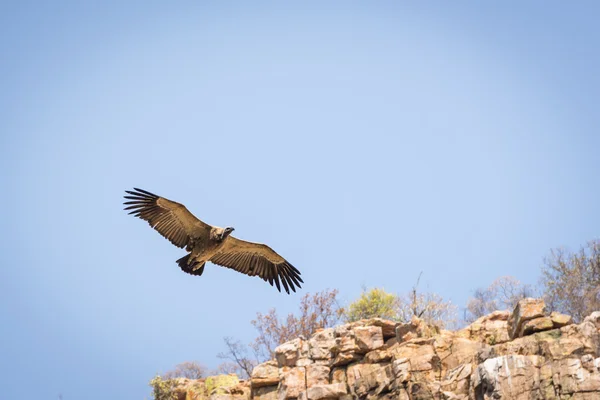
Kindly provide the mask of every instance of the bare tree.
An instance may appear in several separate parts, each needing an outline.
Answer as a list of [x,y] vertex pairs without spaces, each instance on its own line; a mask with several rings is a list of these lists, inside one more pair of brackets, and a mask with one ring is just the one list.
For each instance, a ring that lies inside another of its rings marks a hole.
[[334,289],[312,294],[308,293],[303,296],[300,303],[298,315],[290,313],[284,320],[280,320],[275,309],[271,309],[267,314],[257,313],[256,319],[251,322],[258,332],[258,336],[251,345],[255,353],[263,360],[273,358],[275,347],[285,342],[301,336],[309,338],[317,329],[333,326],[340,320],[341,310],[337,301],[338,290]]
[[433,324],[442,327],[452,326],[456,323],[457,317],[457,307],[449,301],[444,300],[441,296],[435,293],[427,292],[419,292],[418,287],[422,273],[422,271],[410,292],[400,297],[399,308],[399,318],[403,321],[409,321],[414,316],[422,319],[429,324]]
[[251,358],[248,347],[242,344],[240,340],[235,340],[230,337],[225,337],[224,341],[227,347],[227,352],[218,354],[217,357],[228,361],[225,362],[218,366],[218,371],[222,373],[235,373],[240,376],[245,378],[249,378],[253,369],[259,362],[256,356]]
[[524,298],[534,296],[534,290],[528,285],[522,283],[512,276],[503,276],[493,281],[486,289],[480,288],[476,289],[473,296],[468,300],[465,318],[466,322],[472,322],[481,317],[497,310],[513,310],[518,301]]
[[382,289],[375,288],[368,291],[364,288],[360,298],[350,304],[344,313],[346,320],[350,322],[365,318],[379,317],[400,322],[409,322],[414,315],[428,323],[443,327],[454,324],[456,320],[457,309],[450,301],[446,301],[440,296],[434,293],[420,292],[418,288],[422,271],[411,291],[401,296],[386,292]]
[[176,365],[174,369],[163,374],[162,379],[171,379],[180,377],[184,378],[193,379],[199,379],[205,376],[206,372],[207,371],[205,367],[196,362],[192,361],[193,362],[184,362]]
[[578,322],[595,310],[600,310],[600,240],[595,240],[580,248],[579,252],[574,253],[564,249],[553,249],[545,260],[542,269],[542,277],[541,281],[544,288],[544,297],[550,309],[566,313],[572,316],[574,320]]
[[273,358],[275,348],[279,345],[300,336],[309,337],[318,329],[332,326],[339,321],[342,312],[337,301],[338,291],[334,289],[318,292],[312,295],[308,293],[303,296],[300,302],[298,315],[290,313],[284,320],[280,319],[275,309],[271,309],[267,314],[257,313],[256,319],[250,321],[259,334],[247,348],[240,342],[228,337],[224,338],[228,350],[224,353],[220,353],[218,357],[229,361],[218,368],[222,371],[236,372],[244,376],[250,376],[252,369],[259,363]]

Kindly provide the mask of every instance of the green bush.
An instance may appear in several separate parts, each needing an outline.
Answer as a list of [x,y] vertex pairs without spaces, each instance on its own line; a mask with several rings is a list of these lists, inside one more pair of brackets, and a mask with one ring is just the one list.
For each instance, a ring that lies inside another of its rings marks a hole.
[[398,309],[399,311],[400,301],[397,295],[389,293],[382,289],[378,288],[374,288],[368,291],[364,288],[360,298],[351,303],[344,312],[345,319],[349,322],[357,321],[363,319],[378,317],[390,320],[399,320]]

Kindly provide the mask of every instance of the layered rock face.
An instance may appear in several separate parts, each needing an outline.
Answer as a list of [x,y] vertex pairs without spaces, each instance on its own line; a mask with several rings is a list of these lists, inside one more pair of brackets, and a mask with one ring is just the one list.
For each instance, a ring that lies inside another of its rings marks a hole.
[[573,325],[570,317],[556,313],[548,314],[542,300],[536,299],[523,299],[512,313],[498,311],[479,319],[466,328],[455,332],[437,329],[416,318],[406,325],[380,319],[365,320],[319,331],[307,340],[298,338],[276,348],[276,359],[257,366],[251,375],[249,391],[240,389],[229,395],[219,394],[219,399],[289,400],[354,399],[400,399],[405,400],[445,399],[449,400],[524,399],[600,399],[600,312],[595,312],[578,325]]

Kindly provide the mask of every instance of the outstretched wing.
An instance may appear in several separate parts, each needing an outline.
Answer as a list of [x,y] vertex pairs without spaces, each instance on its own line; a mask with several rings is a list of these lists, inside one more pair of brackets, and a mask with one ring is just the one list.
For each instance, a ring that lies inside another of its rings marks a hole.
[[301,287],[300,283],[303,283],[298,270],[272,249],[266,245],[244,241],[231,236],[229,236],[219,250],[210,260],[212,263],[232,269],[250,276],[257,276],[270,283],[273,287],[273,282],[281,292],[280,281],[288,295],[290,289],[295,292],[297,287]]
[[146,221],[163,236],[176,246],[182,248],[190,244],[190,240],[198,230],[210,231],[211,227],[198,219],[181,204],[156,195],[142,189],[134,188],[134,191],[125,191],[129,194],[123,197],[131,201],[124,202],[125,210],[132,210],[129,213]]

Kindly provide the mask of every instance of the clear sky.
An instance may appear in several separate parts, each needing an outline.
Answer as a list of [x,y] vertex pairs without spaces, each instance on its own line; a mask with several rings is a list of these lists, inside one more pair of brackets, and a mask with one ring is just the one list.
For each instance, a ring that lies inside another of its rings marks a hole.
[[[3,399],[89,399],[149,399],[148,381],[156,374],[189,359],[215,368],[226,335],[248,342],[255,336],[249,320],[275,306],[282,314],[295,309],[303,293],[337,287],[344,302],[357,298],[363,285],[400,293],[409,290],[422,270],[421,286],[463,306],[474,290],[505,274],[535,285],[544,255],[556,245],[574,248],[600,235],[600,172],[600,35],[598,2],[502,2],[503,6],[479,2],[215,2],[21,2],[0,5],[0,205],[4,211],[0,245],[0,371]],[[174,262],[184,254],[144,223],[122,212],[122,191],[137,186],[183,203],[206,223],[235,227],[239,238],[268,243],[301,270],[306,284],[296,296],[282,295],[263,281],[210,265],[200,279],[182,273]]]

